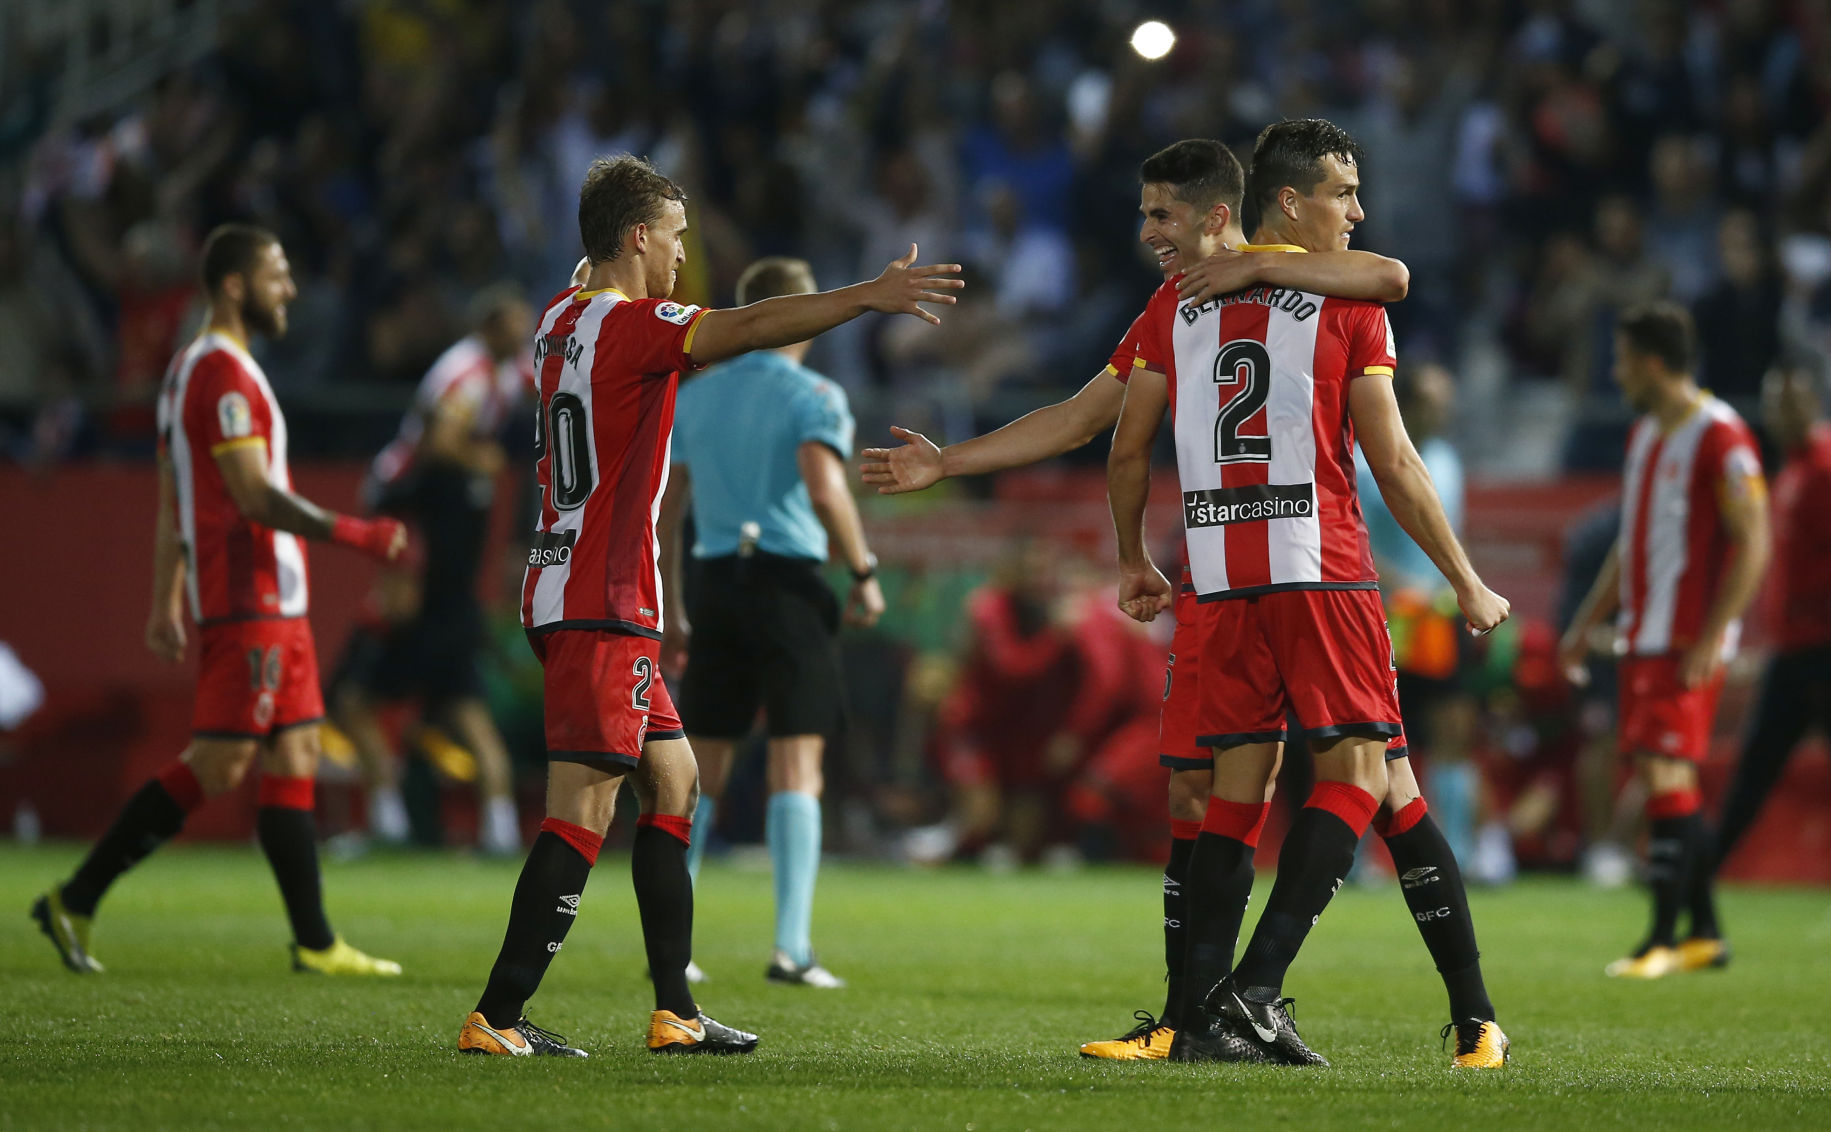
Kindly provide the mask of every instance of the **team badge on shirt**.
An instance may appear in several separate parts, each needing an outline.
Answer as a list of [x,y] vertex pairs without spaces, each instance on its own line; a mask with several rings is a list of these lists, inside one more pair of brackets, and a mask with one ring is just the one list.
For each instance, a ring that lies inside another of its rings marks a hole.
[[686,325],[698,307],[694,306],[684,306],[671,302],[663,302],[654,307],[654,316],[661,320],[678,325]]
[[243,394],[232,391],[223,394],[218,401],[217,410],[221,432],[225,438],[238,438],[250,436],[253,430],[252,412],[249,403]]

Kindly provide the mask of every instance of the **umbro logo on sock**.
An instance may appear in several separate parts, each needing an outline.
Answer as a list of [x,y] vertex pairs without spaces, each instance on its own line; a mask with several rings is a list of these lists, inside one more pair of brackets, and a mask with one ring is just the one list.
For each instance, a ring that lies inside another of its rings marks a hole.
[[1408,870],[1402,874],[1401,879],[1402,888],[1410,890],[1421,887],[1426,884],[1441,882],[1441,875],[1432,875],[1437,873],[1437,868],[1433,866],[1425,866]]
[[556,912],[574,916],[578,916],[578,908],[581,894],[559,896],[560,905],[556,908]]
[[1180,883],[1167,875],[1163,875],[1163,893],[1165,896],[1180,897]]

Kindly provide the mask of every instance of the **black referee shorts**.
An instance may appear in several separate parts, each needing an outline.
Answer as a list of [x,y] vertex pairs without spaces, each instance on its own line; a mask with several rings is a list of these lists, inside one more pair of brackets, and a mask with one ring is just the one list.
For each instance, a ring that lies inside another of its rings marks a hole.
[[699,560],[688,612],[692,633],[688,662],[678,697],[678,711],[688,736],[738,740],[750,733],[759,706],[765,711],[768,736],[831,735],[839,729],[843,707],[836,639],[840,617],[840,604],[813,561],[758,553],[748,558],[728,557]]

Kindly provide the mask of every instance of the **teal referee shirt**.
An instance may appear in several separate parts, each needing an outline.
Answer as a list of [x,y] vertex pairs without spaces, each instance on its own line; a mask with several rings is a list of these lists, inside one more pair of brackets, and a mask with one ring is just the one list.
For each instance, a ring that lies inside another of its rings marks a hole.
[[839,385],[774,351],[757,351],[713,367],[681,385],[677,398],[672,460],[689,468],[696,532],[693,554],[698,559],[738,554],[742,524],[754,521],[761,530],[757,548],[765,553],[825,562],[828,556],[828,536],[814,511],[797,463],[797,449],[807,440],[825,444],[846,461],[851,455],[855,426],[844,391]]

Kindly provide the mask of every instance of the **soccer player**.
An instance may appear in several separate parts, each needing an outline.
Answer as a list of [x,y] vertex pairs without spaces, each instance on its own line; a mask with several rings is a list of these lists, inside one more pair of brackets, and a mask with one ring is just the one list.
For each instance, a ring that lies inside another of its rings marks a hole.
[[[1449,579],[1474,630],[1487,631],[1506,617],[1507,604],[1481,584],[1454,536],[1399,417],[1390,382],[1394,360],[1390,329],[1381,306],[1263,285],[1203,302],[1187,301],[1167,283],[1148,304],[1109,464],[1109,493],[1120,542],[1120,608],[1145,622],[1172,605],[1175,591],[1150,561],[1142,531],[1152,448],[1166,406],[1173,412],[1192,583],[1199,603],[1196,735],[1213,753],[1212,793],[1185,884],[1189,924],[1182,1021],[1168,1056],[1176,1060],[1237,1060],[1326,1065],[1298,1036],[1281,994],[1283,974],[1352,863],[1355,845],[1384,803],[1392,816],[1384,832],[1395,846],[1424,819],[1424,808],[1409,768],[1388,778],[1386,762],[1402,734],[1383,614],[1355,491],[1352,448],[1356,433],[1392,512]],[[1251,191],[1261,216],[1256,248],[1274,250],[1342,249],[1360,218],[1356,142],[1328,122],[1301,119],[1268,126],[1255,147]],[[1250,862],[1282,751],[1287,709],[1304,723],[1318,781],[1286,840],[1276,883],[1241,963],[1227,973],[1251,880]],[[1473,937],[1453,857],[1446,852],[1405,891],[1408,905],[1431,904],[1429,917],[1461,924],[1460,947],[1479,987]],[[1175,243],[1179,182],[1147,163],[1142,172],[1143,239],[1155,247]],[[1466,1037],[1481,1065],[1504,1063],[1505,1041],[1480,990],[1480,1019],[1456,1020],[1460,1065]],[[1225,204],[1195,215],[1202,228],[1226,229],[1241,195],[1236,181]],[[1424,933],[1441,970],[1449,974],[1437,939]]]
[[[767,728],[765,833],[774,874],[775,936],[767,980],[834,990],[846,984],[815,960],[811,942],[813,898],[821,858],[824,737],[838,730],[842,714],[840,665],[835,636],[841,623],[864,628],[875,623],[885,607],[873,557],[844,474],[855,430],[844,389],[801,364],[811,343],[803,342],[725,362],[682,386],[673,449],[675,467],[663,506],[660,532],[665,579],[679,594],[680,522],[688,497],[693,503],[697,584],[689,619],[680,600],[671,603],[662,645],[664,661],[687,653],[678,707],[702,777],[689,870],[695,874],[739,744],[748,736],[762,706]],[[804,260],[771,256],[749,266],[736,285],[738,304],[817,291],[811,268]],[[821,574],[830,552],[846,566],[853,580],[843,608]]]
[[260,228],[233,223],[213,230],[203,247],[202,282],[209,304],[203,332],[171,362],[159,396],[159,502],[154,544],[153,604],[145,632],[147,646],[164,661],[182,661],[186,650],[185,603],[197,625],[201,657],[191,745],[132,797],[71,878],[40,896],[31,912],[72,972],[101,972],[89,946],[92,917],[111,883],[180,831],[189,813],[209,799],[235,788],[257,760],[260,765],[258,839],[275,875],[293,932],[293,969],[334,974],[399,975],[400,965],[361,953],[333,932],[323,906],[312,812],[322,706],[314,644],[308,621],[305,538],[332,541],[389,561],[406,545],[399,521],[328,513],[291,491],[286,421],[262,370],[247,351],[251,333],[276,339],[287,331],[287,305],[297,293],[278,237]]
[[498,477],[506,463],[500,437],[510,413],[532,389],[528,348],[533,314],[517,288],[499,284],[481,291],[472,304],[473,331],[444,351],[423,378],[396,437],[374,460],[363,492],[373,508],[414,522],[425,545],[415,613],[404,622],[353,637],[331,695],[332,717],[356,747],[370,782],[371,825],[386,841],[405,841],[406,818],[387,741],[376,714],[378,703],[419,696],[423,711],[476,758],[481,797],[479,843],[484,853],[516,853],[521,846],[508,751],[485,705],[477,662],[486,630],[476,589]]
[[[1621,651],[1618,750],[1632,759],[1648,794],[1648,876],[1654,916],[1647,938],[1628,955],[1607,965],[1609,976],[1645,979],[1721,965],[1729,960],[1714,908],[1713,853],[1701,811],[1698,766],[1706,758],[1725,664],[1739,643],[1741,617],[1756,594],[1770,553],[1769,524],[1757,442],[1735,410],[1699,388],[1693,376],[1696,337],[1689,313],[1663,301],[1631,308],[1616,323],[1614,377],[1629,404],[1641,414],[1629,435],[1622,511],[1616,544],[1562,641],[1559,657],[1567,673],[1581,682],[1591,632],[1616,611]],[[1676,934],[1680,911],[1689,913],[1691,933],[1681,943]]]
[[[1403,299],[1407,285],[1404,265],[1370,253],[1326,248],[1301,256],[1227,250],[1244,242],[1236,224],[1244,177],[1230,153],[1212,142],[1185,141],[1160,153],[1145,176],[1175,185],[1171,198],[1141,234],[1186,298],[1194,302],[1259,284],[1375,301]],[[1186,568],[1175,601],[1175,620],[1160,733],[1160,762],[1171,769],[1168,791],[1173,840],[1163,884],[1167,994],[1162,1016],[1139,1012],[1140,1025],[1118,1039],[1085,1043],[1083,1056],[1113,1059],[1159,1059],[1167,1055],[1182,1016],[1188,914],[1184,911],[1188,864],[1209,809],[1213,756],[1196,742],[1195,719],[1201,622],[1216,606],[1197,602]],[[1449,992],[1459,1047],[1453,1064],[1470,1068],[1505,1064],[1505,1039],[1493,1022],[1460,873],[1453,854],[1417,791],[1401,737],[1391,740],[1392,786],[1376,826],[1400,866],[1402,891]],[[918,434],[897,428],[903,447],[864,452],[863,477],[886,493],[921,489],[946,476],[1010,468],[1075,447],[1116,421],[1136,352],[1139,316],[1115,352],[1106,371],[1068,401],[1038,411],[989,434],[940,450]],[[1243,906],[1253,878],[1249,858],[1234,881]],[[1244,842],[1257,847],[1259,810],[1246,825]],[[1204,216],[1224,204],[1227,218],[1204,224]],[[1183,274],[1184,259],[1196,265]]]
[[1825,565],[1831,558],[1831,426],[1823,422],[1822,378],[1804,367],[1778,367],[1765,376],[1762,394],[1763,422],[1785,456],[1785,464],[1774,480],[1772,508],[1774,562],[1773,591],[1769,605],[1775,651],[1766,667],[1757,708],[1722,809],[1716,837],[1714,869],[1727,859],[1753,822],[1809,725],[1831,735],[1831,643],[1831,588],[1823,584]]
[[646,1044],[654,1052],[739,1053],[755,1049],[757,1037],[705,1018],[688,989],[693,893],[685,860],[699,785],[693,756],[657,667],[664,615],[656,522],[667,480],[678,374],[744,353],[803,342],[868,311],[906,313],[939,323],[920,303],[953,303],[958,266],[913,266],[916,247],[875,280],[820,294],[780,296],[734,310],[713,311],[668,301],[684,256],[685,193],[643,160],[627,155],[593,162],[579,191],[579,227],[590,267],[583,287],[568,287],[550,302],[539,319],[536,352],[541,508],[523,589],[522,619],[545,671],[545,728],[549,765],[547,814],[516,886],[503,945],[481,998],[461,1029],[458,1048],[483,1054],[585,1056],[581,1050],[527,1022],[523,1010],[568,932],[626,775],[641,802],[631,868],[655,995]]

